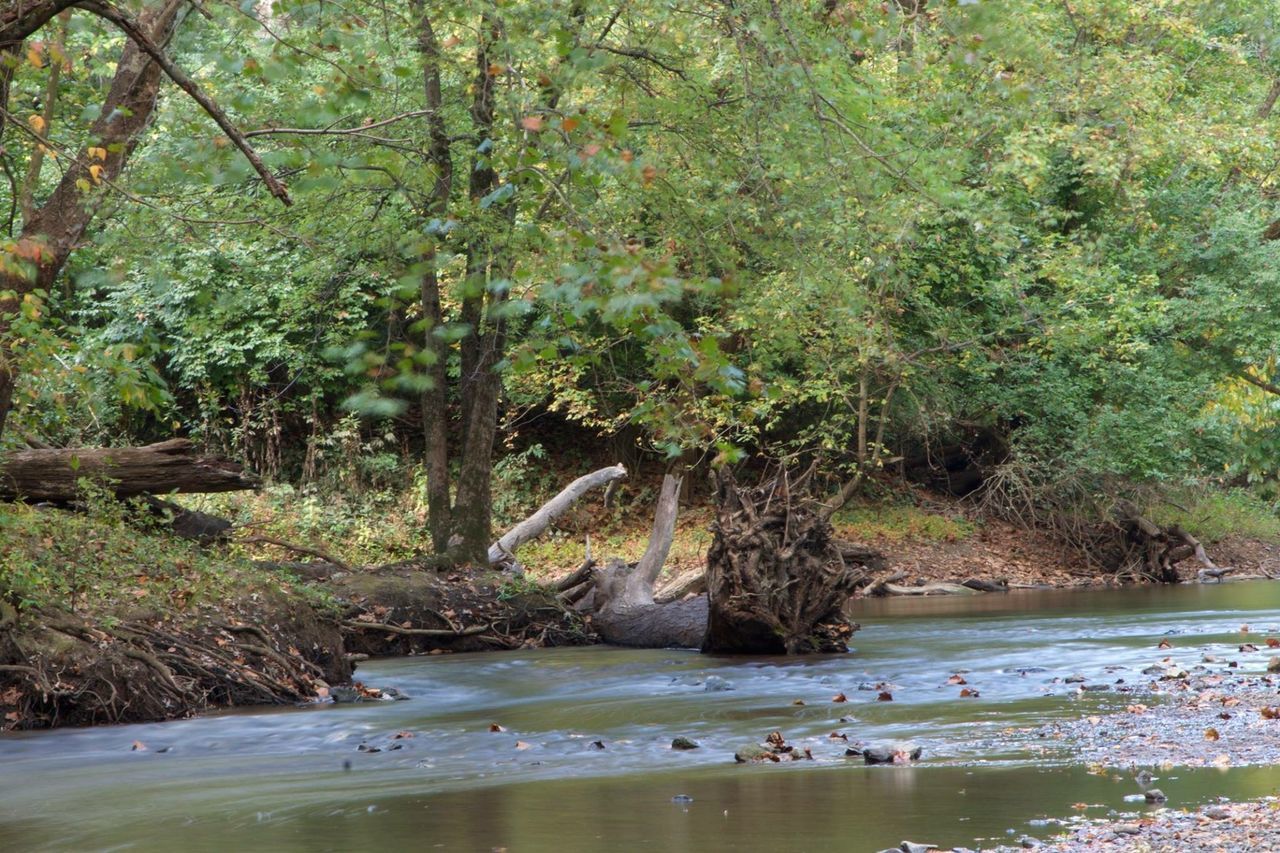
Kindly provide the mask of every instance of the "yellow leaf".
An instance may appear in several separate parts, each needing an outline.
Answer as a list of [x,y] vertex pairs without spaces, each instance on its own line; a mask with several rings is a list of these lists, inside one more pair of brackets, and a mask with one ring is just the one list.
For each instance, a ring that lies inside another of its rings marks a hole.
[[86,180],[82,178],[76,180],[76,186],[80,191],[85,193],[89,192],[92,188],[91,184]]
[[36,133],[41,134],[44,132],[46,125],[44,118],[39,115],[33,115],[28,118],[28,124]]
[[89,172],[95,184],[99,184],[101,181],[103,172],[105,171],[103,166],[99,164],[94,164],[89,166]]
[[37,46],[33,46],[27,50],[27,60],[34,68],[41,68],[44,66],[44,62],[40,48]]
[[105,148],[99,147],[89,147],[87,150],[88,156],[92,159],[96,159],[104,162],[107,158],[107,152]]

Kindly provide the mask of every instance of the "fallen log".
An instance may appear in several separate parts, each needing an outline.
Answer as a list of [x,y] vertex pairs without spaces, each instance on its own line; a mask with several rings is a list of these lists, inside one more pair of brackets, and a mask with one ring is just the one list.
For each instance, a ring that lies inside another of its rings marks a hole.
[[650,540],[641,559],[633,566],[618,558],[610,559],[605,566],[594,570],[590,587],[585,593],[580,586],[571,598],[591,610],[593,627],[606,642],[618,645],[651,648],[680,647],[689,648],[701,646],[707,624],[706,597],[677,601],[655,602],[654,586],[669,553],[673,539],[678,512],[682,474],[675,470],[665,474],[655,511]]
[[961,584],[942,582],[934,582],[918,586],[904,586],[892,583],[884,583],[883,588],[889,594],[907,596],[921,596],[945,594],[966,595],[974,595],[982,592]]
[[595,488],[613,483],[627,475],[626,468],[620,464],[607,468],[601,469],[576,479],[558,494],[539,508],[536,512],[510,529],[491,545],[488,552],[488,558],[491,565],[507,564],[513,566],[517,565],[514,558],[515,551],[523,544],[541,535],[554,520],[570,508],[585,494]]
[[701,595],[694,598],[662,604],[656,603],[634,605],[624,608],[606,608],[592,617],[592,626],[605,642],[616,645],[643,648],[699,648],[706,630],[708,610],[707,596]]
[[258,481],[233,461],[205,454],[188,439],[178,438],[141,447],[42,449],[13,451],[0,458],[0,499],[69,503],[83,498],[82,480],[100,484],[119,498],[149,494],[225,492],[257,488]]

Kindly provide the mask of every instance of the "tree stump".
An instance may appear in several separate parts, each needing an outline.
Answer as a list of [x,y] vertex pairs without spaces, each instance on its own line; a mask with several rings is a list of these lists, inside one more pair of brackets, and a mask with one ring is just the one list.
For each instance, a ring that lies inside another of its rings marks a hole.
[[792,654],[847,651],[847,639],[857,627],[846,618],[841,609],[865,574],[846,563],[843,554],[850,550],[834,539],[828,510],[810,498],[792,496],[785,470],[760,487],[740,489],[729,472],[719,475],[717,519],[713,526],[713,540],[708,553],[707,582],[709,597],[708,625],[702,649],[706,653],[749,654]]

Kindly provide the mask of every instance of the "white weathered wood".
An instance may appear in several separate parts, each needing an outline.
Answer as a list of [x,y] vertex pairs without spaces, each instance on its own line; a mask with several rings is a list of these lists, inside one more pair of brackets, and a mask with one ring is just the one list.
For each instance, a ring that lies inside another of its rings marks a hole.
[[683,478],[680,474],[667,473],[664,477],[656,508],[651,536],[645,552],[627,580],[626,603],[630,605],[654,603],[654,587],[658,576],[661,572],[672,545],[679,506],[679,496]]
[[523,544],[540,536],[553,521],[577,502],[587,492],[625,477],[628,471],[620,464],[615,466],[604,468],[578,478],[526,519],[517,524],[490,546],[487,556],[491,565],[512,561],[516,550]]

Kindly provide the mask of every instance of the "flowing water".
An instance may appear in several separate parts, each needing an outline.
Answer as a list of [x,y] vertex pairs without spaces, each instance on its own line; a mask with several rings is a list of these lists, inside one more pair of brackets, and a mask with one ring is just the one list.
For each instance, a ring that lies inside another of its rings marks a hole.
[[[465,851],[874,851],[905,839],[979,847],[1052,832],[1084,802],[1093,818],[1141,807],[1124,798],[1138,790],[1125,773],[1101,773],[1078,763],[1063,742],[1037,737],[1036,726],[1125,706],[1135,697],[1115,692],[1082,692],[1061,679],[1079,673],[1090,683],[1145,682],[1138,670],[1167,654],[1189,667],[1205,653],[1235,650],[1242,622],[1259,632],[1280,628],[1280,585],[1263,582],[1097,592],[1026,592],[958,598],[884,599],[856,604],[854,615],[863,625],[852,654],[803,659],[706,657],[693,652],[594,648],[399,659],[365,663],[357,675],[370,684],[401,689],[411,701],[229,713],[169,723],[0,736],[0,850],[296,850],[435,849]],[[1176,769],[1162,773],[1160,785],[1175,806],[1271,794],[1280,788],[1280,768]],[[828,737],[835,731],[863,744],[915,743],[924,759],[909,766],[868,766],[844,755],[846,742]],[[815,760],[745,766],[733,763],[734,749],[761,741],[776,729]],[[948,679],[959,672],[978,698],[964,698]],[[694,752],[670,749],[676,735],[702,744]],[[1175,648],[1156,650],[1166,636]]]

